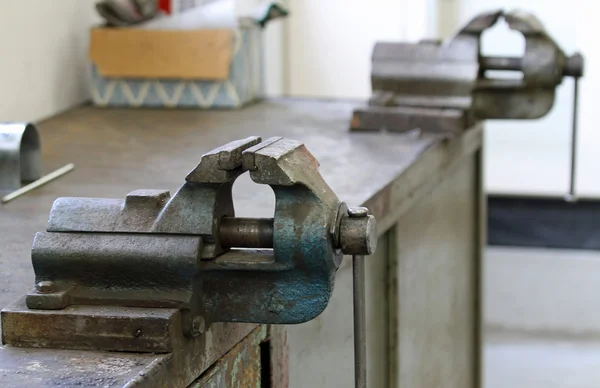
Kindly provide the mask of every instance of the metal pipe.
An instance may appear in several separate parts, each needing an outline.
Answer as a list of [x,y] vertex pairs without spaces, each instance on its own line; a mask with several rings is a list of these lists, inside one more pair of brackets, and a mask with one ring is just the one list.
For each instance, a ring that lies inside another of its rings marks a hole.
[[360,255],[353,255],[353,301],[354,323],[354,352],[355,388],[366,388],[366,330],[365,307],[365,265],[364,256]]
[[273,248],[273,228],[274,222],[273,218],[247,218],[225,217],[221,220],[220,231],[220,239],[221,245],[225,247],[250,248]]

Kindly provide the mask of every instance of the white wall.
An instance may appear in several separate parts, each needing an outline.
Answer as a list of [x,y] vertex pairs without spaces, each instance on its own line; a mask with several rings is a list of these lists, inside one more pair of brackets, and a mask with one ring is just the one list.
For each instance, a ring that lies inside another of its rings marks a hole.
[[428,0],[423,0],[410,2],[406,0],[372,0],[368,2],[356,0],[290,0],[291,17],[288,22],[288,64],[289,80],[286,91],[293,96],[305,96],[351,98],[367,98],[370,94],[370,58],[374,42],[381,40],[403,40],[409,35],[420,35],[425,31],[427,24],[423,21],[430,16],[425,5]]
[[[0,61],[0,121],[33,121],[43,119],[82,103],[89,98],[87,83],[87,53],[89,38],[89,29],[101,21],[96,15],[95,6],[96,0],[24,0],[14,1],[4,0],[1,5],[0,14],[0,47],[2,54]],[[284,71],[284,25],[282,21],[274,21],[266,27],[265,51],[267,54],[265,68],[267,93],[274,95],[282,94],[285,82]]]
[[0,83],[2,90],[0,94],[0,121],[38,120],[69,108],[85,100],[88,96],[86,82],[86,65],[88,38],[88,30],[97,20],[94,7],[95,0],[20,0],[18,1],[2,1],[0,12],[0,47],[2,54],[0,61]]
[[[288,20],[284,19],[278,19],[268,23],[264,32],[264,62],[265,84],[265,93],[269,96],[280,96],[284,95],[287,82],[287,61],[286,54],[287,50],[286,45],[287,28]],[[284,4],[288,1],[279,1]]]

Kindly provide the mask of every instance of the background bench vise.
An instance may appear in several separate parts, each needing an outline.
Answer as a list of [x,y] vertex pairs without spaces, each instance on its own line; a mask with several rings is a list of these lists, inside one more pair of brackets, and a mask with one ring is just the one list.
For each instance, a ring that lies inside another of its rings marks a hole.
[[[479,120],[490,119],[533,119],[543,117],[553,106],[556,88],[566,76],[574,77],[576,82],[575,95],[575,106],[577,98],[577,79],[583,75],[583,58],[579,53],[568,57],[547,33],[542,24],[535,16],[521,11],[510,12],[496,11],[478,15],[464,26],[456,35],[447,41],[424,41],[417,43],[394,43],[380,42],[375,45],[372,56],[372,71],[371,78],[373,94],[369,101],[368,107],[355,110],[351,123],[351,130],[370,130],[407,131],[417,128],[432,132],[461,132]],[[503,18],[511,29],[520,32],[525,37],[525,54],[521,57],[486,57],[481,54],[481,34]],[[523,78],[491,78],[485,73],[490,70],[520,72]]]
[[[318,163],[301,142],[280,138],[271,138],[263,142],[257,136],[227,144],[204,155],[196,168],[187,175],[186,181],[173,197],[165,190],[138,190],[127,195],[126,199],[58,198],[53,205],[46,232],[37,233],[31,250],[37,286],[25,297],[2,310],[3,343],[17,346],[134,351],[172,351],[176,345],[172,337],[182,334],[186,339],[200,334],[213,322],[244,322],[264,324],[295,324],[313,319],[325,309],[332,293],[336,271],[344,254],[367,255],[375,251],[377,239],[375,219],[362,208],[350,209],[337,198],[318,172]],[[255,183],[271,185],[276,197],[274,219],[235,218],[232,196],[233,182],[247,170]],[[161,318],[164,311],[171,311],[167,321]]]

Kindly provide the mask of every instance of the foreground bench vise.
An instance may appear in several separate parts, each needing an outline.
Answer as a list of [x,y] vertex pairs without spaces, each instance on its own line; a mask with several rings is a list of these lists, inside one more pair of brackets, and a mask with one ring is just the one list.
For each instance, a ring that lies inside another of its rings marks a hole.
[[[119,223],[109,216],[105,219],[113,230],[141,225],[136,233],[97,233],[98,237],[112,235],[115,239],[144,238],[153,213],[163,209],[169,199],[159,193],[134,193],[144,187],[170,189],[172,202],[191,168],[198,165],[202,155],[234,139],[245,139],[257,133],[300,140],[320,162],[319,173],[331,190],[311,196],[314,206],[331,191],[349,204],[365,206],[377,220],[378,240],[376,253],[365,258],[366,360],[368,387],[479,387],[479,301],[481,244],[484,240],[485,201],[481,195],[481,128],[476,126],[452,138],[424,131],[419,134],[349,133],[346,126],[356,104],[334,101],[279,99],[262,102],[236,112],[164,111],[79,108],[38,124],[45,139],[41,153],[49,170],[73,161],[78,167],[70,174],[0,208],[0,305],[5,306],[29,294],[41,298],[34,286],[44,280],[58,283],[38,285],[42,292],[76,276],[92,287],[69,291],[73,297],[84,297],[87,291],[115,300],[114,306],[79,305],[53,311],[58,316],[72,310],[94,311],[99,318],[104,312],[117,310],[119,297],[142,301],[144,293],[161,291],[141,287],[139,296],[129,287],[122,287],[123,295],[101,285],[101,276],[120,278],[120,274],[100,272],[97,264],[61,268],[34,268],[48,276],[35,280],[31,254],[33,236],[48,227],[48,213],[58,197],[116,198],[109,207],[103,199],[93,210],[119,209],[124,215],[129,204],[144,216]],[[227,314],[241,314],[207,305],[190,329],[205,332],[194,337],[184,335],[181,324],[169,320],[170,315],[183,317],[183,310],[171,307],[119,307],[131,317],[138,311],[154,312],[139,317],[166,323],[149,327],[154,331],[139,332],[130,318],[122,316],[99,327],[87,319],[75,328],[64,326],[63,341],[93,349],[65,349],[39,341],[35,347],[0,346],[0,386],[13,387],[235,387],[258,386],[258,380],[273,387],[353,387],[353,261],[346,257],[334,273],[336,253],[317,270],[302,268],[322,285],[323,269],[335,274],[335,285],[324,312],[303,324],[285,325],[210,321]],[[279,193],[251,179],[252,170],[237,177],[232,188],[236,219],[264,219],[247,227],[263,231],[252,235],[260,240],[223,240],[225,230],[247,229],[227,218],[218,229],[221,247],[234,246],[216,259],[199,259],[200,265],[219,264],[221,256],[236,268],[249,263],[234,258],[237,251],[265,248],[236,248],[254,241],[264,247],[264,225],[277,220]],[[157,348],[175,344],[173,352],[100,351],[84,339],[86,333],[104,328],[104,341],[134,344],[135,338]],[[157,267],[154,259],[141,268],[127,268],[127,262],[117,262],[125,271],[138,271],[130,284],[140,284],[142,279],[168,285],[174,268]],[[244,311],[256,311],[267,304],[270,317],[283,316],[294,306],[279,310],[292,286],[277,298],[253,300]],[[185,261],[190,236],[162,233],[153,237],[167,240],[178,264]],[[58,329],[49,318],[25,328],[41,339]],[[96,232],[75,232],[75,227],[65,232],[43,232],[45,236],[91,238]],[[174,305],[190,295],[187,288],[161,299]],[[126,259],[139,263],[134,254],[152,249],[150,244],[135,244]],[[213,268],[210,274],[225,278],[239,270]],[[302,158],[302,174],[311,174],[315,160]],[[218,248],[214,240],[202,238],[202,253]],[[273,269],[273,261],[265,254],[255,265]],[[324,288],[320,286],[297,298],[310,299]],[[282,267],[279,274],[264,272],[269,280],[282,276],[289,270]],[[239,271],[259,282],[260,271]],[[37,310],[26,310],[22,301],[15,313],[23,310],[32,318]],[[68,217],[83,222],[85,216],[71,212]],[[324,246],[307,240],[312,250]],[[163,333],[168,331],[179,336],[172,340]],[[85,258],[63,257],[71,263]],[[232,285],[230,295],[242,294]],[[199,299],[209,299],[202,288]],[[331,206],[319,205],[327,213]],[[164,276],[150,275],[162,271]]]
[[[259,324],[295,324],[314,319],[326,308],[333,290],[335,275],[344,254],[355,255],[357,283],[355,297],[357,353],[357,382],[365,377],[364,290],[364,256],[374,253],[377,242],[376,222],[366,208],[350,208],[335,195],[318,172],[318,163],[301,142],[276,137],[266,140],[255,136],[226,144],[204,155],[199,165],[188,174],[185,182],[173,197],[166,190],[139,190],[129,193],[125,200],[88,198],[58,198],[52,207],[46,232],[36,233],[31,254],[36,277],[35,289],[24,298],[2,311],[2,342],[12,346],[139,352],[172,352],[177,369],[186,369],[201,335],[215,322],[243,322]],[[276,197],[274,218],[235,218],[232,188],[237,177],[248,171],[254,182],[271,186]]]

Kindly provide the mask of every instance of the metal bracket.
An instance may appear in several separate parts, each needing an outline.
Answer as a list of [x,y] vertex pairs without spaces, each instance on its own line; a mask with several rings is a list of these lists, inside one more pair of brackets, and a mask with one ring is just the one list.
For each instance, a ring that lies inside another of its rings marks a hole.
[[0,197],[20,188],[22,183],[28,183],[36,180],[40,178],[42,174],[41,153],[41,144],[39,134],[34,124],[28,123],[4,123],[0,125]]

